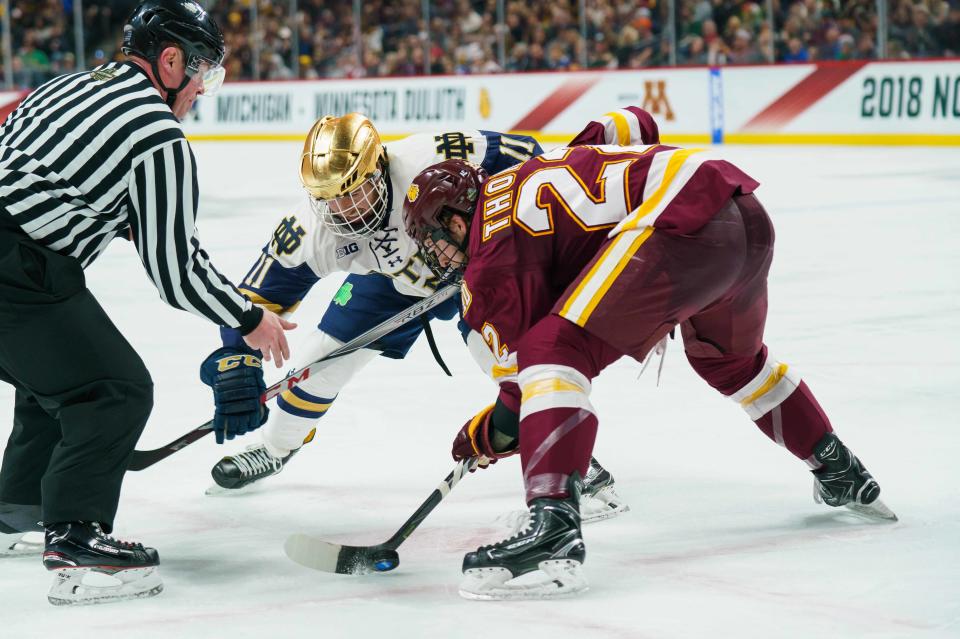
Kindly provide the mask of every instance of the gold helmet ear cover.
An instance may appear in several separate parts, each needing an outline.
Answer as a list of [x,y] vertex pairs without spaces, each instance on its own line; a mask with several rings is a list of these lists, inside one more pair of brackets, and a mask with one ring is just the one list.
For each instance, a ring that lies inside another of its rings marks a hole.
[[385,165],[385,153],[379,134],[369,119],[358,113],[351,113],[340,117],[326,116],[321,118],[313,125],[306,138],[301,159],[300,176],[302,184],[312,197],[322,200],[329,200],[343,196],[357,188],[362,183]]

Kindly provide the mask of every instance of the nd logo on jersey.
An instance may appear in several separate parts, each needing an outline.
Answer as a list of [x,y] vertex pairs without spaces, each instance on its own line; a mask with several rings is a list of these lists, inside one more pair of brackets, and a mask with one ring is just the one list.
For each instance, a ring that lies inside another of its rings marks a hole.
[[472,142],[468,142],[466,136],[460,132],[450,132],[433,137],[437,143],[436,148],[436,152],[447,159],[459,159],[466,160],[469,156],[475,150]]
[[295,215],[283,219],[274,232],[271,243],[277,255],[291,254],[297,250],[302,243],[302,238],[306,233],[302,226],[298,225]]

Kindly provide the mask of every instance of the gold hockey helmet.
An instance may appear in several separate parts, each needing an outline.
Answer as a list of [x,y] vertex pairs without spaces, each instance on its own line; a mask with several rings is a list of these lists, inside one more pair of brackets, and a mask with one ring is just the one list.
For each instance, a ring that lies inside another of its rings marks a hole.
[[386,173],[386,156],[379,134],[369,119],[358,113],[351,113],[341,117],[323,116],[313,126],[305,139],[300,168],[301,182],[310,195],[311,205],[323,224],[334,233],[343,237],[360,238],[370,235],[380,227],[388,212],[388,183]]

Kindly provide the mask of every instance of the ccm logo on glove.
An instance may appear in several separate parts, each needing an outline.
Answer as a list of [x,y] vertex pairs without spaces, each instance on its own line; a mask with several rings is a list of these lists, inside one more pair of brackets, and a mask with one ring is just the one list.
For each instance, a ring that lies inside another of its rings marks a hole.
[[218,372],[225,372],[238,367],[242,364],[247,367],[253,367],[262,368],[262,364],[260,358],[251,354],[233,355],[216,360]]

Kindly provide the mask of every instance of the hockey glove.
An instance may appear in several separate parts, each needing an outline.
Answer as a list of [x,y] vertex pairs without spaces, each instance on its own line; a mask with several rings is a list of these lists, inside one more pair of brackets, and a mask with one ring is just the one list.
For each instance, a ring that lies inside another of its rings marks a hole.
[[267,420],[268,408],[259,401],[265,390],[265,385],[260,357],[252,351],[234,347],[222,347],[209,355],[200,367],[200,379],[214,390],[215,413],[213,427],[218,444],[257,429]]
[[470,457],[478,457],[477,468],[485,468],[499,459],[513,455],[519,451],[518,440],[504,435],[493,427],[497,403],[485,408],[472,418],[460,429],[452,445],[452,456],[457,461]]

